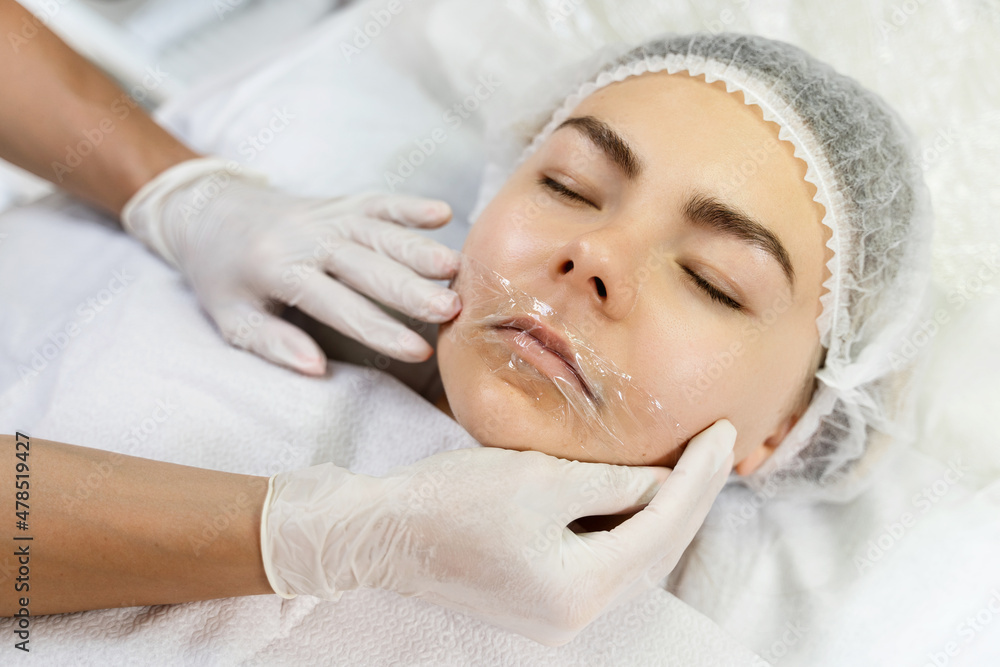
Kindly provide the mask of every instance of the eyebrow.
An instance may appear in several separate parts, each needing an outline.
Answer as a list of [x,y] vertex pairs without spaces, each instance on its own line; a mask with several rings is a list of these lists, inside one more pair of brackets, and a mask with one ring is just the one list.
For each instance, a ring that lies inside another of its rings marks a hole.
[[643,165],[641,161],[626,141],[613,128],[603,121],[593,116],[570,117],[557,127],[556,131],[565,127],[574,127],[581,131],[610,161],[616,165],[629,180],[635,180],[641,173]]
[[762,224],[746,214],[713,197],[697,193],[689,199],[684,209],[685,216],[691,223],[735,238],[764,250],[780,265],[790,286],[794,288],[794,272],[787,250],[777,237]]

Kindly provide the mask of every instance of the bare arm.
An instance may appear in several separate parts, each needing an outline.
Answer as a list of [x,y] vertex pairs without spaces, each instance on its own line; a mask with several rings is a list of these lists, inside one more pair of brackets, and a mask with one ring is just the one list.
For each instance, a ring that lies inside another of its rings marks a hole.
[[[267,478],[226,473],[126,456],[105,451],[34,439],[25,448],[26,437],[0,436],[0,536],[4,543],[4,555],[26,547],[30,552],[28,580],[19,582],[17,557],[0,556],[0,616],[10,616],[18,611],[20,598],[28,598],[30,613],[36,615],[115,607],[174,603],[237,596],[272,593],[262,566],[259,533],[260,516],[268,484]],[[17,493],[25,491],[28,531],[16,528]],[[17,463],[25,463],[28,477],[17,478]],[[17,489],[16,482],[28,482],[27,488]],[[17,590],[16,584],[28,584],[28,589]],[[13,536],[33,538],[13,541]]]
[[[159,126],[117,86],[95,67],[71,49],[14,0],[0,0],[0,126],[0,157],[13,163],[117,215],[131,196],[151,178],[173,165],[197,155]],[[85,156],[78,150],[79,161],[67,155],[82,143],[91,145],[92,149]],[[24,38],[26,20],[38,33],[28,30],[29,38]]]

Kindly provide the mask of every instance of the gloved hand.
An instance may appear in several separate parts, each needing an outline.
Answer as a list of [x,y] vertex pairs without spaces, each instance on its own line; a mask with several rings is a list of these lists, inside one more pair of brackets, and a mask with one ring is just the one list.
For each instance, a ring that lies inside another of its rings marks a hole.
[[[731,469],[735,429],[724,419],[693,438],[674,470],[572,462],[538,453],[485,448],[444,452],[376,479],[327,464],[273,476],[262,512],[261,541],[263,564],[273,590],[283,597],[305,594],[336,600],[344,590],[371,586],[426,600],[472,614],[545,644],[558,645],[568,642],[603,611],[653,586],[671,571],[701,525]],[[648,506],[610,532],[575,533],[567,527],[577,517],[633,511],[647,502]]]
[[360,295],[359,291],[414,318],[430,322],[450,321],[461,310],[458,294],[427,279],[450,279],[458,268],[459,254],[403,226],[435,228],[450,220],[451,210],[444,202],[397,195],[366,194],[331,200],[298,197],[267,188],[265,179],[214,157],[179,163],[156,177],[129,200],[121,215],[124,227],[184,274],[204,308],[230,343],[250,350],[271,361],[310,374],[323,374],[326,356],[305,332],[274,315],[274,309],[284,304],[297,306],[312,317],[384,354],[405,361],[422,361],[434,352],[425,340]]

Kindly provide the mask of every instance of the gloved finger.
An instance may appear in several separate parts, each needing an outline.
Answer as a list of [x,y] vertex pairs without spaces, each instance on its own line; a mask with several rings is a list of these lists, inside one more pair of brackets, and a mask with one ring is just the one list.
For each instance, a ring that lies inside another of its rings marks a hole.
[[358,218],[343,226],[344,232],[352,239],[409,267],[422,276],[434,279],[451,279],[457,271],[461,260],[460,254],[444,245],[396,224],[373,218]]
[[683,551],[696,532],[729,474],[732,461],[731,455],[736,435],[735,428],[726,420],[720,420],[691,439],[678,464],[657,493],[645,508],[605,535],[594,536],[595,546],[602,541],[610,548],[623,550],[631,554],[621,572],[631,579],[637,578],[662,561],[665,555]]
[[593,463],[573,462],[565,470],[557,473],[560,477],[557,483],[549,482],[548,486],[555,495],[555,506],[551,510],[563,512],[567,506],[577,508],[576,517],[623,513],[635,510],[651,501],[670,473],[669,469],[654,467],[634,467]]
[[402,195],[382,194],[368,195],[362,206],[362,210],[365,215],[409,226],[425,228],[433,228],[440,227],[451,219],[452,212],[450,206],[445,201]]
[[[675,540],[673,547],[663,554],[662,558],[630,582],[626,579],[623,587],[614,597],[608,608],[615,607],[654,587],[675,568],[681,556],[693,540],[708,514],[718,494],[724,486],[732,465],[732,454],[730,454],[711,481],[686,525],[673,533]],[[584,536],[594,543],[612,536],[597,534]],[[627,546],[618,544],[618,553]],[[623,555],[618,562],[624,560]]]
[[324,274],[314,273],[306,279],[302,287],[299,300],[294,305],[319,321],[377,351],[398,360],[409,362],[425,361],[433,354],[433,348],[421,337],[384,312],[357,292]]
[[351,286],[356,290],[409,316],[428,322],[442,322],[450,320],[458,314],[461,304],[457,293],[419,276],[409,268],[389,258],[361,245],[347,244],[329,255],[324,267],[339,280]]
[[326,357],[315,341],[299,328],[265,311],[246,304],[239,304],[215,309],[211,314],[224,338],[233,345],[252,352],[272,362],[308,375],[322,375],[326,370]]

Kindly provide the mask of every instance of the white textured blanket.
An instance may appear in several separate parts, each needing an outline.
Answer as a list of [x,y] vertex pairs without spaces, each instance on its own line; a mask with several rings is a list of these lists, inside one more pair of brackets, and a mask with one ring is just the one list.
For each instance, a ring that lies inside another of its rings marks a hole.
[[[141,247],[82,206],[54,203],[15,211],[0,218],[0,279],[5,326],[0,333],[0,430],[195,466],[262,475],[328,461],[374,475],[442,450],[477,445],[464,430],[415,393],[382,372],[347,364],[331,364],[328,377],[310,380],[225,345],[175,274]],[[285,602],[274,595],[171,606],[101,611],[34,619],[28,656],[4,643],[0,648],[3,664],[90,665],[269,665],[274,664],[405,665],[594,664],[751,665],[756,658],[709,620],[661,589],[603,617],[568,646],[550,649],[456,613],[384,592],[367,590],[348,593],[336,604],[305,597]],[[11,621],[2,620],[0,636],[13,637]],[[192,536],[200,535],[206,526],[191,526]],[[92,471],[81,471],[82,484]]]

